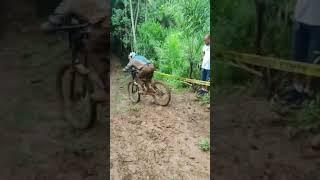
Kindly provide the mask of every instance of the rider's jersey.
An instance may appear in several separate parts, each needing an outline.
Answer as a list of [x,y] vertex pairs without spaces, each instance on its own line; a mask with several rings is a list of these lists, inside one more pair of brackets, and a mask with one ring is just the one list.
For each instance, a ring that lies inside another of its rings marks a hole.
[[320,14],[319,10],[320,6],[320,1],[318,0],[298,0],[296,4],[296,6],[294,16],[295,20],[298,22],[313,26],[320,26]]
[[133,56],[129,62],[126,67],[126,69],[133,67],[139,70],[141,70],[146,65],[153,64],[143,56],[139,55],[138,56],[137,54]]
[[144,56],[140,55],[136,55],[132,58],[135,60],[140,62],[144,64],[151,64],[149,60],[147,60]]

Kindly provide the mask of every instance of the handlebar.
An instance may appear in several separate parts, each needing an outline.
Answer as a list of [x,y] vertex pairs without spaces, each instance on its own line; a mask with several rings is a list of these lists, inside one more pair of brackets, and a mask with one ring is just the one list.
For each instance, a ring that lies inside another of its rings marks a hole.
[[82,30],[88,28],[90,24],[88,23],[82,23],[84,24],[70,25],[66,25],[59,27],[58,27],[52,30],[55,31],[70,32],[72,32]]
[[138,71],[138,69],[133,68],[125,69],[124,67],[123,71],[125,72],[132,73],[137,73]]

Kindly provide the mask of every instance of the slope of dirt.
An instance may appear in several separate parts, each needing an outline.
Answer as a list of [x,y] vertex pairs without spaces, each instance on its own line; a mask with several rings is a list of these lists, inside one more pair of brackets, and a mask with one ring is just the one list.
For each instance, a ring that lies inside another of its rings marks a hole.
[[201,106],[199,101],[197,102],[194,94],[186,92],[173,92],[170,104],[166,107],[159,106],[152,103],[152,98],[142,97],[142,100],[137,104],[131,104],[127,96],[127,84],[131,77],[127,74],[121,72],[120,60],[113,56],[111,80],[112,84],[111,89],[111,145],[111,179],[195,179],[199,180],[209,179],[210,159],[209,152],[204,152],[200,150],[197,144],[201,138],[209,138],[210,134],[209,129],[210,126],[209,113],[205,106]]
[[70,54],[67,46],[66,41],[57,41],[58,37],[54,35],[50,36],[37,31],[38,23],[33,26],[32,25],[21,27],[14,25],[9,26],[13,28],[5,34],[4,38],[0,43],[0,79],[1,83],[0,92],[0,117],[1,121],[0,132],[0,140],[1,144],[0,153],[0,179],[20,180],[23,179],[29,180],[40,179],[57,179],[66,180],[75,179],[79,180],[84,179],[106,179],[105,172],[106,165],[105,161],[106,157],[106,122],[99,121],[94,128],[86,132],[75,131],[61,118],[61,112],[56,91],[56,75],[60,66],[65,63],[69,62]]
[[214,167],[213,165],[215,179],[227,180],[231,179],[244,180],[318,180],[320,176],[320,154],[309,151],[305,146],[307,139],[299,139],[291,140],[288,135],[288,129],[275,122],[279,118],[270,111],[270,104],[263,98],[251,97],[244,94],[236,93],[226,95],[216,96],[213,117],[215,120],[213,126],[215,132],[214,145],[217,148],[213,155]]

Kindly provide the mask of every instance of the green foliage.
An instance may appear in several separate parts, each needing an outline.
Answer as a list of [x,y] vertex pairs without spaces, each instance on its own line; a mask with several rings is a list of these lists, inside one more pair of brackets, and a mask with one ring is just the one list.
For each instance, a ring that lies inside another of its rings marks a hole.
[[255,9],[253,1],[249,0],[239,1],[227,0],[225,1],[216,2],[215,11],[216,12],[213,17],[215,26],[214,25],[213,31],[215,43],[215,47],[218,49],[235,49],[244,51],[251,48],[252,49],[254,45],[255,15]]
[[188,73],[188,62],[183,57],[183,52],[181,40],[182,38],[181,33],[177,32],[171,32],[166,38],[162,46],[157,48],[157,54],[159,58],[158,69],[162,72],[169,74],[185,77]]
[[[144,55],[154,63],[159,71],[170,74],[176,75],[182,77],[188,77],[189,75],[191,64],[193,67],[192,77],[199,80],[200,74],[197,64],[199,64],[202,58],[201,49],[203,45],[203,36],[208,33],[210,29],[210,4],[209,0],[192,0],[188,1],[178,0],[140,0],[139,13],[137,20],[137,41],[136,45],[138,53]],[[114,4],[113,8],[112,23],[113,27],[112,36],[121,39],[122,43],[126,48],[131,50],[133,46],[132,43],[133,39],[131,31],[130,14],[129,9],[125,0],[118,0],[111,2]],[[172,82],[179,86],[182,86],[180,82],[173,80]],[[135,0],[135,6],[137,6],[137,2]]]
[[210,148],[210,144],[208,139],[206,137],[205,139],[201,139],[199,143],[198,144],[199,148],[204,151],[209,151]]
[[165,30],[161,25],[159,22],[153,21],[150,20],[143,23],[139,26],[138,33],[138,44],[137,44],[139,52],[143,54],[147,57],[151,57],[156,58],[155,55],[155,48],[161,44],[163,43],[165,36]]
[[[214,41],[215,49],[233,50],[243,52],[255,53],[256,47],[255,48],[256,34],[256,6],[254,0],[226,0],[222,1],[215,1],[212,11],[214,14],[212,20],[214,27],[212,30],[214,35]],[[265,3],[265,10],[263,16],[263,28],[262,26],[263,36],[261,42],[262,54],[268,56],[275,56],[287,59],[290,59],[292,32],[292,18],[294,7],[296,1],[292,0],[286,1],[269,0],[267,1],[261,1]],[[241,73],[235,72],[234,68],[229,68],[217,73],[216,71],[217,81],[224,82],[229,78],[234,79],[238,78]]]
[[207,104],[211,103],[210,102],[210,93],[210,92],[203,95],[198,95],[198,99],[199,99],[202,105]]
[[296,128],[297,131],[295,132],[318,132],[320,129],[320,94],[318,94],[314,100],[307,104],[305,106],[298,114],[297,112],[297,117],[293,119],[293,120],[291,123],[292,126]]
[[126,10],[122,9],[112,9],[112,14],[113,14],[111,18],[112,27],[113,27],[111,34],[112,36],[117,37],[121,40],[123,45],[127,48],[129,48],[130,42],[132,39],[132,34],[127,32],[129,31],[130,20],[126,15]]

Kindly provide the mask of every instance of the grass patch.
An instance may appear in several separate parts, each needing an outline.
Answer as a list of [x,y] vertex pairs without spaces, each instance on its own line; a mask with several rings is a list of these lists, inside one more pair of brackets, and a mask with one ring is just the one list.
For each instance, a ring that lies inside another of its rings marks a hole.
[[309,103],[304,105],[304,107],[299,111],[295,112],[295,118],[292,119],[292,121],[289,121],[289,125],[294,129],[294,135],[296,135],[304,133],[316,133],[320,131],[320,93],[318,93],[315,98],[314,100],[313,100]]
[[197,97],[202,105],[207,104],[211,103],[210,102],[210,93],[207,93],[207,94],[200,96],[202,95],[198,95]]
[[183,89],[188,87],[190,85],[188,85],[183,82],[173,78],[164,77],[155,73],[154,75],[154,79],[157,80],[161,81],[167,85],[172,89]]
[[132,112],[139,112],[140,110],[140,108],[136,106],[130,106],[129,111]]
[[198,144],[198,147],[203,151],[209,151],[210,147],[209,139],[205,138],[203,139],[201,139]]

